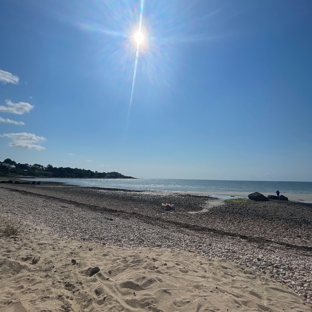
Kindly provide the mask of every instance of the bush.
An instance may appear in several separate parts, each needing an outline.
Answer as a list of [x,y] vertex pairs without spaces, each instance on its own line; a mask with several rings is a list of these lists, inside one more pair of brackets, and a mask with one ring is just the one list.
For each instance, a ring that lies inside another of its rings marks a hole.
[[6,225],[6,226],[3,230],[3,234],[7,236],[16,236],[18,233],[18,228],[12,225]]

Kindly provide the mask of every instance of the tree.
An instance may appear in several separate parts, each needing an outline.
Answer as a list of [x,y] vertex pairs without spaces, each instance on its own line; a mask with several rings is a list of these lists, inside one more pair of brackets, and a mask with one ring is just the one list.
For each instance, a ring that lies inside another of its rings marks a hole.
[[16,162],[11,160],[11,159],[8,158],[6,159],[2,162],[10,164],[11,165],[16,165]]

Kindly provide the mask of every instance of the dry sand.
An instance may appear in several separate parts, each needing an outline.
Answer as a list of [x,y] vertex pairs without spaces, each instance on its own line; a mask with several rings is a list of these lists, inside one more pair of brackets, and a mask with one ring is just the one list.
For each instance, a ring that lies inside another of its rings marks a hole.
[[[44,198],[33,196],[29,193],[12,192],[0,186],[0,234],[9,223],[18,228],[18,233],[12,236],[0,235],[0,312],[17,312],[32,311],[36,312],[63,311],[230,311],[312,311],[311,306],[285,284],[279,283],[268,276],[221,258],[203,256],[182,250],[165,248],[133,247],[130,243],[120,247],[110,243],[113,239],[107,234],[106,238],[90,239],[84,242],[78,232],[74,233],[78,240],[74,239],[68,234],[72,229],[62,229],[75,227],[75,223],[82,220],[88,229],[96,225],[96,218],[106,221],[102,225],[110,224],[109,213],[104,214],[81,207],[73,202],[65,204],[57,198]],[[122,227],[121,231],[126,231],[131,237],[131,227],[150,227],[154,235],[169,235],[170,231],[144,222],[144,220],[120,219],[114,218]],[[66,219],[69,212],[71,221],[61,225],[61,218]],[[238,246],[241,240],[237,239],[232,245]],[[220,241],[225,243],[228,239],[225,235]],[[202,239],[199,234],[193,233],[191,238],[198,236]],[[203,214],[197,214],[201,219]],[[113,232],[113,226],[108,232]]]
[[[12,311],[13,306],[20,302],[18,311],[169,311],[311,311],[302,302],[298,295],[286,287],[266,277],[222,259],[208,259],[183,251],[174,251],[169,249],[139,248],[128,249],[108,246],[97,243],[84,243],[73,240],[65,240],[51,235],[42,229],[26,224],[20,224],[18,236],[12,237],[2,236],[0,240],[1,244],[0,273],[0,312]],[[89,268],[99,267],[99,272],[90,277]],[[2,224],[7,222],[2,219]]]

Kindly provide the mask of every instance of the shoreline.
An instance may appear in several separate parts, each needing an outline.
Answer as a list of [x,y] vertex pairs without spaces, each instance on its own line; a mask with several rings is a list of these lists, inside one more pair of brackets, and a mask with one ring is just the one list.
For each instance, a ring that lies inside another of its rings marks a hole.
[[[49,199],[56,199],[83,207],[91,210],[108,212],[121,213],[128,215],[135,215],[144,219],[149,222],[158,221],[177,224],[189,228],[204,228],[212,231],[217,230],[249,237],[253,236],[253,226],[245,226],[245,230],[241,227],[236,228],[230,224],[223,226],[219,219],[224,217],[237,217],[236,224],[245,219],[249,222],[263,221],[263,227],[270,226],[271,221],[283,227],[284,237],[280,236],[278,241],[295,245],[300,245],[302,235],[296,235],[298,231],[305,232],[303,226],[312,224],[312,204],[296,202],[272,200],[265,202],[257,202],[249,200],[220,200],[214,197],[206,196],[201,194],[148,192],[117,189],[107,189],[95,187],[82,187],[57,183],[44,183],[40,185],[18,184],[1,184],[6,188],[10,189],[14,192],[20,192],[45,197]],[[177,209],[173,212],[164,213],[160,206],[162,202],[174,203]],[[261,235],[266,239],[272,239],[276,242],[274,229],[273,234],[263,231]],[[312,247],[312,237],[307,233],[303,236],[306,240],[305,245]],[[291,234],[286,228],[292,225],[297,227],[295,233]],[[202,212],[209,208],[203,216],[192,216],[189,214]]]
[[[137,192],[118,190],[106,190],[95,188],[88,188],[73,186],[30,185],[0,184],[0,189],[7,190],[11,194],[20,194],[34,199],[40,199],[61,205],[70,205],[83,210],[87,213],[94,213],[105,216],[109,215],[127,220],[136,220],[150,226],[159,226],[167,229],[176,227],[180,231],[190,231],[196,235],[219,235],[222,239],[233,238],[249,244],[255,243],[261,246],[275,245],[283,249],[289,248],[295,252],[312,252],[312,205],[295,202],[272,201],[266,202],[254,202],[249,200],[239,201],[219,201],[211,197],[186,194],[165,194]],[[162,201],[175,203],[177,209],[173,212],[165,212],[160,209]],[[235,252],[230,258],[236,258]],[[214,205],[220,203],[223,205]]]
[[[167,195],[173,194],[182,195],[191,195],[217,198],[223,200],[235,198],[244,198],[248,199],[249,194],[258,191],[256,190],[248,192],[227,191],[223,192],[202,192],[180,191],[173,191],[151,190],[142,190],[119,188],[110,187],[90,186],[86,186],[71,184],[64,182],[51,182],[46,180],[42,181],[42,179],[36,177],[32,179],[37,179],[42,185],[61,186],[81,187],[82,188],[94,189],[111,191],[132,192],[140,192],[148,194],[152,194]],[[291,201],[297,202],[301,203],[312,204],[312,194],[302,193],[292,193],[286,192],[280,194],[287,197]],[[6,177],[0,177],[2,181],[8,180],[24,182],[30,180],[26,180],[22,177],[15,177],[6,179]],[[259,192],[266,196],[271,195],[275,195],[275,192]]]
[[[190,214],[190,212],[199,212],[208,204],[215,202],[213,198],[202,196],[183,194],[160,195],[118,190],[108,190],[70,186],[1,184],[0,191],[8,193],[14,202],[16,196],[30,202],[31,207],[40,203],[41,208],[10,209],[3,206],[1,211],[10,214],[14,211],[16,215],[37,225],[42,225],[54,235],[58,235],[64,238],[101,243],[105,240],[106,244],[123,248],[136,248],[140,247],[157,248],[167,248],[195,253],[210,259],[217,257],[251,269],[288,286],[301,296],[308,304],[312,303],[312,265],[310,260],[312,255],[312,205],[292,202],[255,202],[251,201],[225,202],[223,206],[214,207],[200,214]],[[163,200],[174,201],[177,209],[173,212],[163,212],[159,206]]]

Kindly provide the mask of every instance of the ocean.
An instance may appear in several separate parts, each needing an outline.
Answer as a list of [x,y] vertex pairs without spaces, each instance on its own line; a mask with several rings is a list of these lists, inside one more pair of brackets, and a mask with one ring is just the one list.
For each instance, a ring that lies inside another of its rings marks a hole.
[[275,195],[276,190],[279,190],[282,194],[290,196],[295,200],[308,202],[312,202],[312,182],[258,181],[243,181],[221,180],[198,180],[176,179],[91,179],[43,178],[37,178],[36,180],[51,182],[61,182],[67,184],[76,185],[84,187],[96,187],[144,191],[171,192],[179,192],[196,194],[209,195],[225,199],[232,196],[241,197],[247,197],[248,194],[256,191],[266,195],[270,194]]

